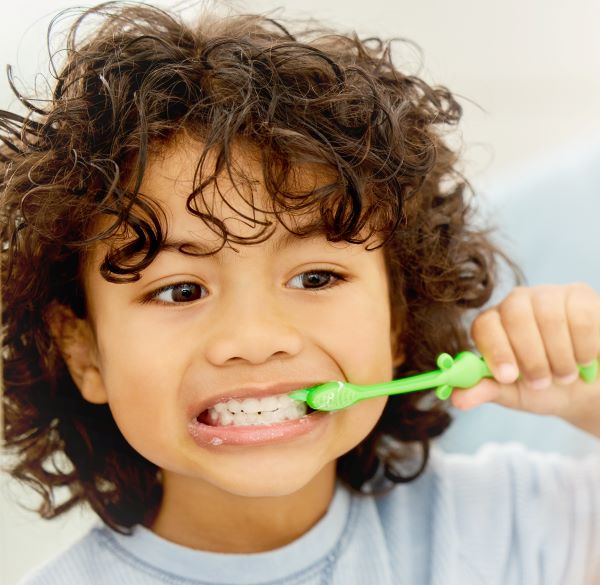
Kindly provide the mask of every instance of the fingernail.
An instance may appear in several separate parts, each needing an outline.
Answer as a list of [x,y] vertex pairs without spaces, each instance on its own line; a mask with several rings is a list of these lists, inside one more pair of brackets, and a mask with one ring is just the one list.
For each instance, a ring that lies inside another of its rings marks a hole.
[[579,377],[579,373],[578,372],[574,372],[570,374],[565,376],[557,377],[556,379],[559,384],[564,385],[569,385],[576,381]]
[[514,365],[510,364],[501,364],[498,368],[498,374],[501,382],[510,383],[514,381],[518,376],[518,369]]
[[551,384],[552,381],[550,377],[546,377],[527,381],[527,385],[531,388],[535,390],[542,390],[548,388]]

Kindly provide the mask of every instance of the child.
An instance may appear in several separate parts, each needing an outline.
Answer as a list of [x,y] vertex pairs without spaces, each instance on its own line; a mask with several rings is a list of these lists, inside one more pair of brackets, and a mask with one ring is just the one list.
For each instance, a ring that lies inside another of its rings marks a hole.
[[[51,101],[36,103],[20,96],[30,113],[22,117],[3,111],[2,256],[5,445],[17,457],[10,473],[42,494],[41,516],[52,518],[80,503],[88,503],[103,521],[74,546],[27,577],[27,584],[318,584],[580,584],[600,580],[600,474],[598,457],[579,462],[527,453],[514,446],[489,448],[473,458],[430,453],[429,446],[451,423],[446,405],[427,393],[370,399],[333,413],[309,411],[286,394],[332,379],[370,385],[434,368],[436,355],[476,347],[488,361],[495,377],[453,395],[454,406],[467,409],[485,401],[562,418],[600,436],[600,381],[588,385],[578,378],[577,363],[590,363],[599,354],[600,299],[584,284],[519,288],[474,320],[471,345],[464,323],[468,310],[482,307],[491,296],[495,263],[502,253],[474,226],[453,151],[441,140],[444,128],[459,121],[460,108],[450,93],[396,70],[385,42],[335,34],[293,33],[276,21],[252,16],[217,18],[206,14],[195,28],[147,5],[109,3],[89,10],[72,28]],[[101,17],[94,33],[80,41],[75,34],[90,17]],[[68,488],[68,499],[54,499],[58,487]]]

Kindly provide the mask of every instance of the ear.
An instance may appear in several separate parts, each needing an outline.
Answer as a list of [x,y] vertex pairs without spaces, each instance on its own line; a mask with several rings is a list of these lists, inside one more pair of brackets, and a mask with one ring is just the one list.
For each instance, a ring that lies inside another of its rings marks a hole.
[[99,368],[97,354],[97,347],[93,331],[88,320],[76,317],[70,308],[60,305],[52,305],[46,315],[51,334],[60,351],[74,382],[85,400],[97,404],[105,404],[108,400],[106,390]]
[[406,360],[406,356],[403,347],[397,347],[398,344],[392,343],[393,353],[392,355],[393,359],[393,367],[396,368],[403,364]]
[[393,367],[396,368],[403,364],[406,360],[406,356],[402,333],[403,325],[404,320],[397,317],[391,319],[392,320],[390,336],[391,347],[393,362]]

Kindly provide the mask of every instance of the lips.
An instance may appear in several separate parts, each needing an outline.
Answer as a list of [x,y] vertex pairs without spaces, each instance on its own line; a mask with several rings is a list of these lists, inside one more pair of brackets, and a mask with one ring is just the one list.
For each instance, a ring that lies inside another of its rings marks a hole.
[[208,409],[221,402],[226,402],[233,399],[240,400],[253,397],[258,398],[275,395],[286,394],[298,389],[309,388],[324,383],[323,379],[317,380],[304,380],[292,382],[288,381],[263,385],[257,385],[240,388],[211,397],[198,402],[191,405],[188,414],[191,419],[201,418]]

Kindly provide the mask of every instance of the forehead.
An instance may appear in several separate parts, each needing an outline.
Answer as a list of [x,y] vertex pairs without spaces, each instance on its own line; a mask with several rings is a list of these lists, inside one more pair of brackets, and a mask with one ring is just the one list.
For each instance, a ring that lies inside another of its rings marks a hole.
[[[337,174],[325,164],[294,164],[280,186],[285,192],[285,204],[296,204],[304,197],[310,199],[309,204],[293,212],[283,211],[275,205],[274,198],[265,185],[263,173],[264,160],[258,147],[240,139],[231,146],[230,164],[215,172],[216,153],[208,150],[202,167],[198,164],[205,145],[201,142],[184,135],[177,137],[168,144],[150,151],[139,188],[140,197],[156,213],[163,235],[159,250],[185,251],[194,254],[218,254],[221,248],[239,250],[238,244],[254,244],[269,240],[269,250],[274,252],[297,242],[300,236],[290,232],[298,232],[307,236],[322,236],[314,243],[340,248],[361,248],[344,241],[334,242],[326,241],[326,231],[319,207],[321,202],[312,192],[321,187],[336,184]],[[134,241],[137,237],[131,226],[126,224],[115,235],[94,245],[83,260],[84,271],[91,267],[94,273],[103,263],[107,253]],[[134,264],[143,258],[147,248],[139,248],[126,262]],[[97,234],[112,226],[114,219],[105,217],[97,225]],[[370,245],[378,240],[378,236],[373,234],[362,246]],[[214,175],[216,180],[206,182],[206,178]],[[126,188],[133,189],[134,178]]]
[[[279,210],[264,182],[263,161],[260,150],[254,145],[242,140],[236,141],[231,148],[229,164],[216,172],[217,154],[211,150],[207,152],[203,164],[199,167],[199,161],[204,145],[200,142],[184,136],[174,141],[166,147],[154,152],[149,159],[140,188],[142,194],[158,204],[164,210],[168,224],[202,234],[204,238],[219,240],[223,237],[221,227],[236,238],[255,238],[265,231],[265,225],[272,225],[268,232],[283,229],[275,217],[275,210],[284,223],[295,230],[301,228],[316,227],[321,223],[319,211],[312,205],[301,211],[292,212]],[[311,165],[304,163],[293,165],[279,188],[286,194],[286,202],[289,197],[307,195],[322,186],[335,182],[335,173],[324,165]],[[185,208],[189,202],[194,209],[194,214]],[[206,182],[206,177],[214,177],[213,181]]]

